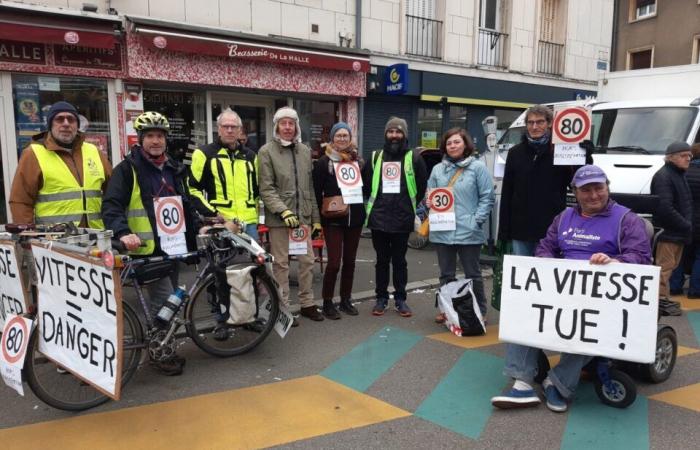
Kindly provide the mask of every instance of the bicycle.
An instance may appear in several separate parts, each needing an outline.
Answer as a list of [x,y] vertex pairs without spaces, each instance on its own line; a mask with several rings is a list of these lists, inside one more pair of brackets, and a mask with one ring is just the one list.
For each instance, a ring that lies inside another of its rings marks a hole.
[[[178,339],[187,335],[203,351],[218,357],[234,356],[248,352],[264,341],[276,324],[280,312],[278,286],[272,275],[272,256],[243,237],[220,228],[212,228],[208,234],[198,236],[198,250],[180,255],[137,258],[121,255],[115,257],[115,266],[122,265],[120,275],[123,285],[133,286],[145,320],[145,324],[130,304],[122,301],[123,323],[122,386],[127,384],[141,365],[143,350],[147,352],[151,360],[165,360],[173,354]],[[30,338],[24,370],[27,382],[37,397],[49,405],[61,410],[82,411],[102,404],[110,400],[107,395],[63,370],[38,351],[39,332],[35,331]],[[216,299],[217,273],[224,270],[232,260],[246,252],[249,257],[245,264],[255,267],[252,272],[256,311],[254,321],[243,325],[228,325],[228,339],[221,341],[214,340],[212,335],[216,322],[215,313],[220,305]],[[171,263],[204,257],[205,262],[178,308],[166,326],[157,327],[142,291],[143,286],[157,277],[167,276]],[[93,256],[100,256],[99,252],[93,252]],[[185,333],[179,332],[184,325]]]

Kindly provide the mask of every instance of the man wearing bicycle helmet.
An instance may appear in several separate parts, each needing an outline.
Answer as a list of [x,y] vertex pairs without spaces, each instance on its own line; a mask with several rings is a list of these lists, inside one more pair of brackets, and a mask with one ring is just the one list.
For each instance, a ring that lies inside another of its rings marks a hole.
[[[121,241],[132,256],[139,257],[158,255],[186,253],[188,248],[194,248],[195,232],[199,226],[196,213],[189,198],[185,182],[186,172],[184,166],[166,156],[167,138],[170,128],[167,118],[157,112],[145,112],[134,119],[134,128],[137,132],[139,143],[132,148],[124,160],[116,166],[103,200],[102,213],[106,227],[114,232],[114,236]],[[178,269],[174,263],[171,271],[152,283],[146,285],[149,295],[151,314],[155,315],[177,285]],[[174,355],[168,360],[151,361],[154,366],[167,375],[180,375],[186,361],[182,358]],[[184,229],[186,233],[170,233]]]
[[17,223],[51,224],[69,222],[79,226],[103,229],[104,225],[100,217],[102,194],[111,175],[112,168],[105,154],[99,151],[96,146],[85,141],[85,136],[79,129],[79,115],[77,109],[70,103],[59,101],[52,105],[47,114],[47,126],[48,130],[33,136],[30,145],[23,150],[13,181],[9,201],[13,221]]

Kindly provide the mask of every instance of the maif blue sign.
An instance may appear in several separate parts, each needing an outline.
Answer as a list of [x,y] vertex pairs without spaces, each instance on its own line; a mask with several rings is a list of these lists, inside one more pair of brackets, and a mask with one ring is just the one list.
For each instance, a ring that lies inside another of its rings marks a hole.
[[408,84],[408,64],[394,64],[386,68],[385,77],[386,93],[393,95],[405,94],[407,92]]

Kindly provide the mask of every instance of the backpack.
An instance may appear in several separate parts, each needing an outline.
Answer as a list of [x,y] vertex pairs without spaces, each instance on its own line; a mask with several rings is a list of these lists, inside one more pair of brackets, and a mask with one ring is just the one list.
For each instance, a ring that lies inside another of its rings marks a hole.
[[450,282],[442,286],[436,293],[436,305],[446,317],[445,326],[453,333],[458,336],[476,336],[485,334],[485,324],[472,287],[472,279],[463,279]]

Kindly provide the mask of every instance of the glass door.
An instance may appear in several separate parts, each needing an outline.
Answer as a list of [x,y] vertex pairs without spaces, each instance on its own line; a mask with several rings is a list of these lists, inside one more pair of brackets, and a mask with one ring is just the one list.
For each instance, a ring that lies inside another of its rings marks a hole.
[[245,144],[249,148],[256,152],[267,142],[272,138],[272,118],[274,102],[274,98],[227,94],[222,94],[212,93],[212,127],[214,140],[218,137],[216,119],[223,110],[230,108],[236,112],[241,117],[243,128],[241,139]]

